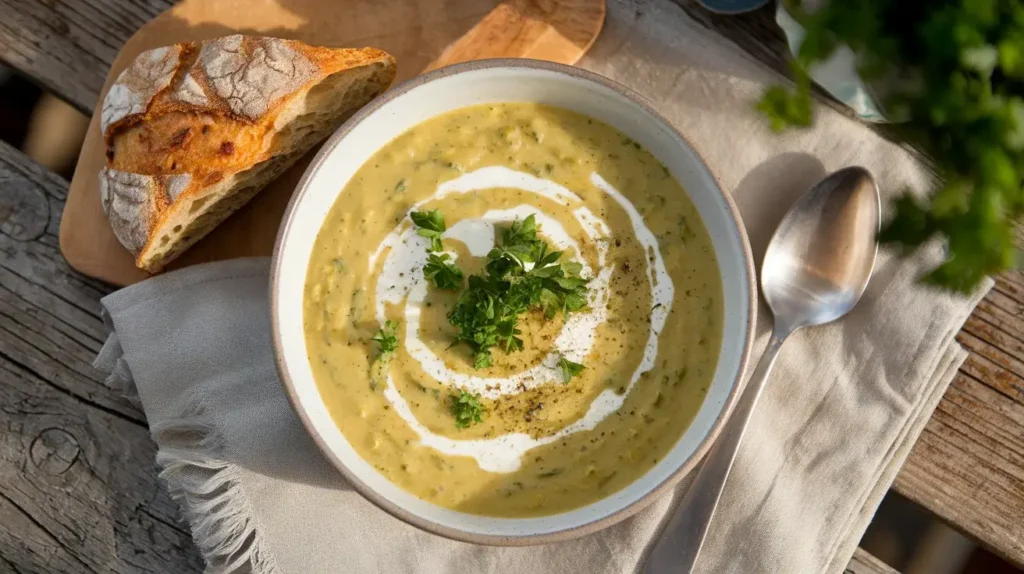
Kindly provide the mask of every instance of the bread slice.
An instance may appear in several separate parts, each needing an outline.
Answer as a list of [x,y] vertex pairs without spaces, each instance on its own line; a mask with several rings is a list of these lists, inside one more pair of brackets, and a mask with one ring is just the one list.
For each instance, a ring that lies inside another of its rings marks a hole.
[[137,267],[155,273],[215,227],[362,106],[389,87],[395,76],[395,60],[383,51],[372,49],[336,49],[310,46],[293,40],[236,35],[198,43],[183,43],[144,52],[118,78],[106,95],[101,115],[101,128],[106,145],[108,165],[99,175],[102,206],[119,241],[135,255]]

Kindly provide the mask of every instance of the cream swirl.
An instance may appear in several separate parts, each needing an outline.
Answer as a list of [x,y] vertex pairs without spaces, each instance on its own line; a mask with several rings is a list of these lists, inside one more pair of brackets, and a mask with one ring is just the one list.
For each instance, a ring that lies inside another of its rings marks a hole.
[[[486,167],[441,184],[434,194],[409,209],[414,212],[428,202],[450,195],[496,188],[520,189],[574,208],[573,215],[591,242],[597,247],[599,269],[595,272],[582,258],[579,246],[558,221],[528,205],[486,212],[481,218],[460,220],[443,234],[445,238],[462,242],[473,256],[485,256],[495,245],[495,225],[534,215],[544,234],[558,249],[571,253],[584,265],[582,275],[590,278],[587,308],[569,316],[545,358],[527,370],[502,378],[489,378],[453,371],[419,337],[420,317],[428,286],[419,269],[426,263],[428,242],[403,220],[369,257],[370,270],[377,268],[379,258],[384,257],[375,295],[375,310],[378,321],[384,324],[386,303],[404,305],[405,349],[432,378],[447,386],[494,398],[558,381],[557,361],[560,355],[581,363],[594,345],[597,329],[607,318],[608,291],[612,268],[606,265],[609,227],[586,207],[578,195],[557,183],[504,167]],[[651,288],[651,326],[641,362],[632,375],[624,394],[606,388],[593,401],[583,417],[552,435],[534,438],[524,433],[510,433],[490,439],[458,440],[433,433],[419,422],[389,376],[384,395],[401,418],[416,432],[423,444],[448,455],[473,457],[482,469],[493,472],[513,472],[520,467],[522,455],[531,449],[562,439],[570,434],[591,429],[622,406],[625,398],[643,373],[653,368],[658,349],[658,340],[674,298],[673,282],[666,271],[657,240],[633,205],[596,172],[591,174],[591,183],[615,201],[627,213],[635,235],[648,254],[647,278]]]

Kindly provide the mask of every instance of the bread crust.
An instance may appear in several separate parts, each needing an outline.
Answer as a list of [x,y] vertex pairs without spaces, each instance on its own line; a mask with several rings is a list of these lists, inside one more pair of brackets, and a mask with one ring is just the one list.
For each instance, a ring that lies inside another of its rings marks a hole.
[[[175,233],[201,214],[197,201],[210,194],[218,202],[242,187],[249,197],[337,126],[307,125],[305,133],[293,134],[290,126],[299,114],[319,113],[336,123],[387,88],[395,76],[395,62],[389,54],[376,49],[338,49],[311,46],[298,41],[264,37],[233,35],[198,43],[186,42],[143,52],[120,75],[105,96],[101,114],[101,128],[107,152],[107,168],[100,172],[101,202],[117,238],[135,256],[138,267],[155,272],[185,248],[207,232],[223,217],[184,237],[172,236],[169,256],[166,223],[176,221]],[[313,89],[322,84],[336,91],[311,103]],[[188,214],[176,208],[191,205]],[[153,245],[160,235],[163,245]]]

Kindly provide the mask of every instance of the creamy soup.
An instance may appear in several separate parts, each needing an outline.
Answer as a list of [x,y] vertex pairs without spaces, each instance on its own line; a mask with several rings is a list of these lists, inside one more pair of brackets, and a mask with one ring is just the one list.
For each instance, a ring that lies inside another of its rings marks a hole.
[[[345,186],[319,232],[310,261],[304,300],[305,337],[317,386],[335,422],[356,451],[392,482],[430,503],[474,514],[515,517],[553,514],[591,503],[622,489],[655,466],[683,435],[703,400],[717,364],[723,321],[721,281],[709,235],[691,202],[667,168],[639,144],[606,124],[572,112],[536,104],[510,103],[467,107],[435,117],[401,134],[371,157]],[[484,274],[488,255],[511,225],[532,216],[542,240],[563,253],[561,261],[579,263],[579,274],[588,280],[585,307],[549,316],[539,310],[528,311],[518,322],[521,350],[493,349],[490,366],[476,365],[470,344],[453,344],[458,331],[449,316],[470,276]],[[464,273],[460,289],[441,290],[423,276],[432,240],[419,234],[410,214],[436,210],[443,215],[447,228],[439,246]],[[457,420],[452,402],[467,394],[476,398],[480,422]],[[372,340],[388,321],[397,322],[395,350],[379,361],[382,345]],[[567,376],[562,361],[581,366]]]

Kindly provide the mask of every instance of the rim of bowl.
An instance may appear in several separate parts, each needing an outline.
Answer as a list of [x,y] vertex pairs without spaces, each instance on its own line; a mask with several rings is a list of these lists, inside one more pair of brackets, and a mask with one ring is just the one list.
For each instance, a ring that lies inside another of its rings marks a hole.
[[[390,89],[359,110],[347,120],[327,139],[302,176],[287,206],[275,242],[269,284],[271,329],[275,366],[291,406],[318,447],[347,481],[366,499],[392,516],[421,529],[450,539],[477,544],[501,546],[526,546],[571,540],[604,529],[637,513],[679,483],[702,459],[716,439],[733,410],[741,390],[752,347],[756,322],[757,304],[756,274],[750,244],[738,209],[731,196],[723,191],[719,178],[688,139],[670,123],[642,96],[613,80],[577,67],[540,60],[512,58],[499,58],[470,61],[443,67],[408,80]],[[553,532],[510,536],[482,534],[445,526],[419,516],[386,498],[356,476],[316,431],[308,414],[300,405],[297,389],[284,363],[282,348],[282,336],[277,321],[279,292],[277,288],[282,246],[289,229],[295,223],[294,212],[307,193],[309,180],[314,176],[334,148],[356,126],[391,100],[421,85],[450,76],[478,70],[494,68],[540,70],[566,75],[597,84],[614,91],[641,107],[688,146],[715,184],[714,188],[724,201],[734,225],[734,231],[742,248],[747,277],[748,309],[746,320],[746,335],[735,380],[721,411],[707,434],[688,458],[664,480],[629,505],[593,521]]]

